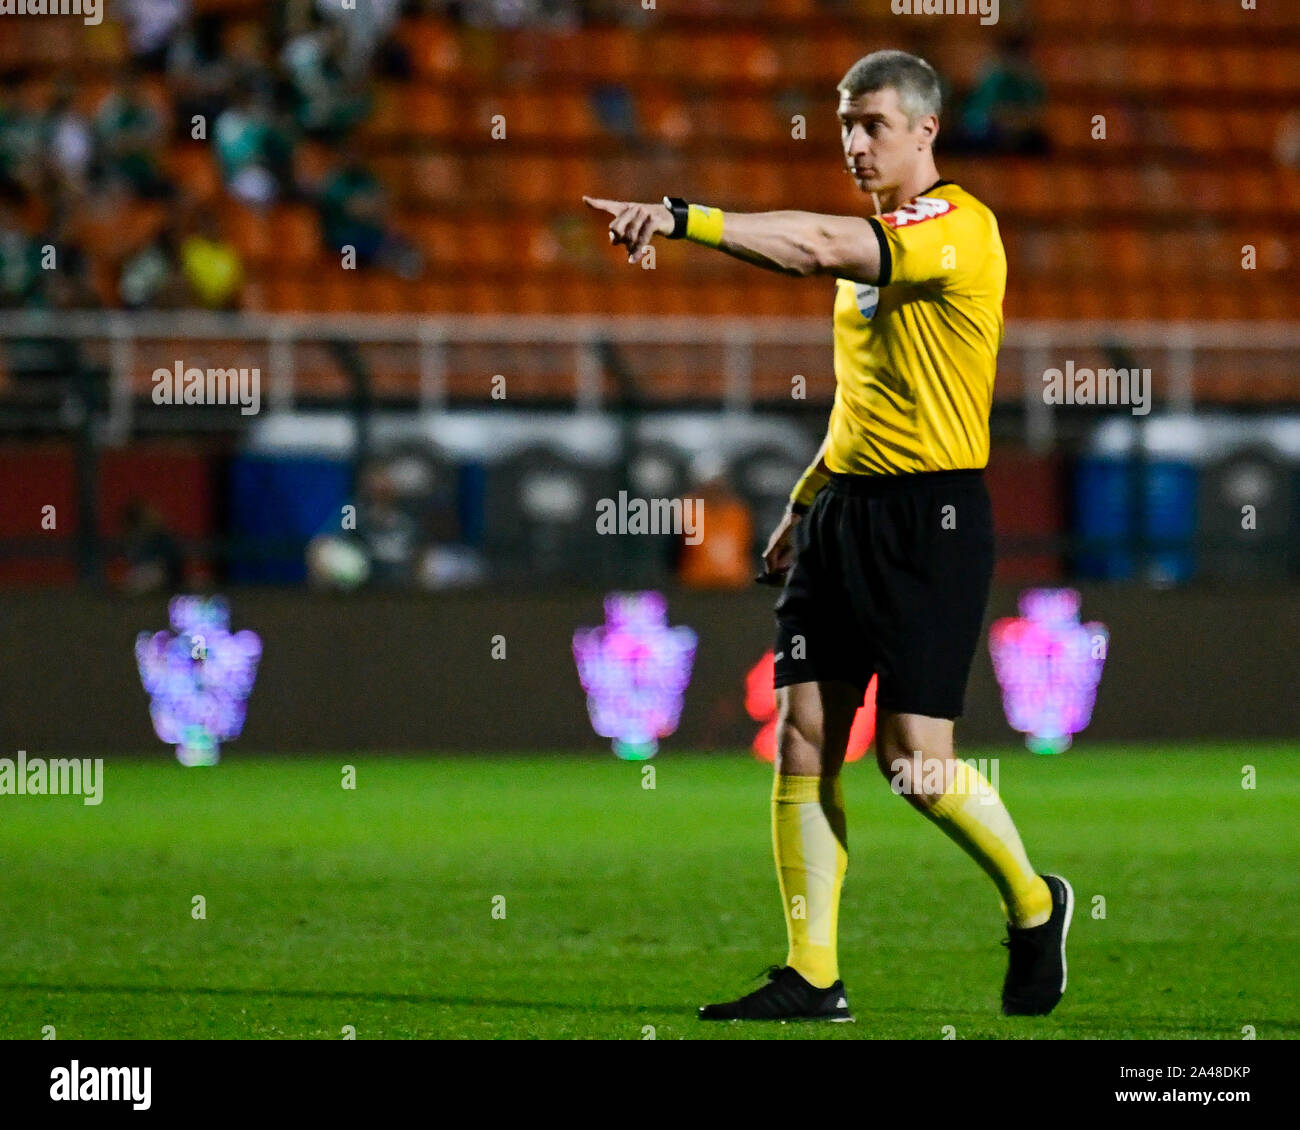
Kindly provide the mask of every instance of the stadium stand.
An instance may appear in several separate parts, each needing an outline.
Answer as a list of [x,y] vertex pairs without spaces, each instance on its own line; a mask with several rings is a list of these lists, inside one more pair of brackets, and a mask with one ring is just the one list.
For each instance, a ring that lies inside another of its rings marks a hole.
[[[497,28],[472,5],[408,4],[361,82],[370,111],[358,125],[330,131],[297,125],[285,43],[316,33],[316,23],[292,26],[297,5],[195,0],[190,17],[217,31],[227,107],[244,87],[274,90],[272,126],[287,132],[292,164],[261,208],[232,197],[212,139],[195,141],[179,115],[178,67],[145,68],[140,90],[166,128],[154,155],[168,190],[163,200],[137,190],[110,211],[78,205],[101,172],[98,159],[81,178],[50,168],[40,183],[3,182],[25,232],[34,239],[64,217],[87,260],[87,280],[103,307],[120,307],[123,258],[186,220],[187,209],[210,203],[244,266],[243,309],[268,312],[823,315],[828,287],[768,275],[675,245],[659,248],[658,270],[673,273],[673,287],[607,253],[579,200],[581,192],[655,199],[666,189],[735,209],[862,210],[840,166],[832,101],[834,84],[858,55],[888,42],[927,54],[953,86],[942,172],[984,198],[1000,217],[1009,258],[1008,319],[1282,320],[1300,317],[1300,294],[1290,285],[1300,230],[1300,171],[1279,161],[1274,140],[1300,94],[1300,10],[1156,0],[1140,5],[1039,0],[1004,13],[1005,28],[972,30],[962,19],[906,20],[859,5],[793,0],[719,0],[693,5],[689,17],[664,10],[634,26],[607,19],[636,5],[583,4],[589,23]],[[0,44],[0,144],[18,145],[24,123],[46,130],[59,91],[72,84],[72,113],[99,131],[106,97],[121,89],[131,56],[123,26],[14,20]],[[1041,82],[1046,153],[992,153],[960,145],[960,108],[987,72],[998,35],[1025,46],[1021,65]],[[343,157],[354,153],[379,180],[384,200],[372,261],[344,272],[322,226]],[[1254,383],[1230,372],[1201,391],[1213,398],[1250,398]],[[33,294],[0,296],[6,306],[52,301]],[[1263,24],[1271,45],[1262,51],[1251,38]],[[1256,267],[1242,270],[1246,247],[1255,247]]]

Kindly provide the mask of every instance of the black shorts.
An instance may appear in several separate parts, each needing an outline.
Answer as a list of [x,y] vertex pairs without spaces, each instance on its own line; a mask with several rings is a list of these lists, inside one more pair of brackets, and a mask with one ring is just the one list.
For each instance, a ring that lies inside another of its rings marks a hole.
[[981,470],[963,470],[880,476],[834,474],[795,528],[796,557],[777,605],[775,687],[814,681],[840,680],[864,689],[876,673],[878,707],[895,712],[954,719],[962,713],[965,687],[981,631],[995,557],[991,506]]

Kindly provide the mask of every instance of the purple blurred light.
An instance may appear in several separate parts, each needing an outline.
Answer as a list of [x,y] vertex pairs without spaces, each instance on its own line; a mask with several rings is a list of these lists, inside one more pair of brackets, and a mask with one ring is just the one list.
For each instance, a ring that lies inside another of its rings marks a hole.
[[213,764],[219,759],[220,743],[236,738],[241,732],[262,649],[261,639],[252,631],[228,632],[229,607],[222,597],[175,596],[169,603],[170,621],[175,632],[141,632],[136,639],[135,652],[142,685],[151,698],[151,716],[155,732],[163,742],[177,746],[177,758],[185,765]]
[[1089,724],[1108,647],[1109,631],[1097,621],[1084,624],[1078,622],[1081,595],[1074,589],[1035,589],[1024,592],[1019,601],[1021,617],[999,619],[990,628],[989,646],[996,676],[1001,687],[1004,711],[1011,728],[1026,734],[1026,745],[1037,753],[1056,753],[1069,747],[1073,737]]
[[666,599],[658,592],[610,593],[604,601],[606,624],[601,627],[576,629],[572,640],[573,651],[593,728],[598,735],[612,739],[615,752],[628,759],[641,759],[654,755],[659,739],[672,733],[677,727],[697,645],[697,635],[690,627],[667,627]]

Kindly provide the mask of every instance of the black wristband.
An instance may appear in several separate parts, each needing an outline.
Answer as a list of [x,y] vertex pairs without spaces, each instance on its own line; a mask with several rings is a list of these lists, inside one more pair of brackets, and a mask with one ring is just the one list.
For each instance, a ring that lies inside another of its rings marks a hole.
[[809,504],[791,501],[789,508],[792,514],[799,516],[806,514],[810,508]]
[[683,198],[665,196],[663,202],[673,215],[674,227],[668,238],[677,239],[684,238],[687,231],[689,216],[689,206]]

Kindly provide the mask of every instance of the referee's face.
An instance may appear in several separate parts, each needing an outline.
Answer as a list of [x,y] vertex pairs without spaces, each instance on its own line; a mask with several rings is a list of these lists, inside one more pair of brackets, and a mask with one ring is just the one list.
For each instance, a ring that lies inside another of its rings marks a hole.
[[908,126],[906,115],[899,106],[898,93],[893,87],[888,87],[852,97],[841,91],[838,113],[846,165],[860,191],[888,195],[907,179],[926,147],[926,122],[922,121],[913,129]]

